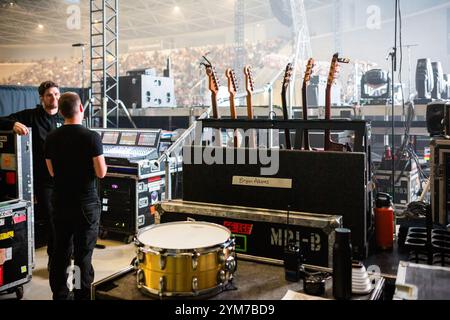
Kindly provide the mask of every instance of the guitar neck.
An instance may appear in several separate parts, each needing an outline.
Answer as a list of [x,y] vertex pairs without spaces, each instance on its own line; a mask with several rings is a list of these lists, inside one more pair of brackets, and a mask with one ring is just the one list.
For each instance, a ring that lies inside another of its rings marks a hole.
[[[308,119],[308,114],[307,95],[307,84],[305,83],[302,88],[302,104],[303,116],[303,120],[307,121]],[[304,132],[304,142],[305,150],[310,150],[309,135],[309,133],[307,129],[305,129]]]
[[282,95],[282,103],[283,119],[285,120],[289,120],[289,115],[288,113],[286,92],[283,92]]
[[[283,89],[282,96],[282,102],[283,116],[284,120],[289,120],[289,116],[287,106],[287,96],[286,98],[287,92],[284,90]],[[287,149],[291,149],[291,142],[290,135],[290,131],[289,129],[285,129],[285,133],[286,147]]]
[[[325,136],[324,147],[325,151],[334,151],[341,152],[350,151],[351,153],[351,148],[347,145],[346,145],[332,141],[331,136],[331,130],[325,130]],[[326,91],[326,98],[325,115],[325,119],[327,120],[331,120],[331,86],[328,87]]]
[[235,95],[230,95],[230,114],[232,119],[237,119],[237,113],[235,105]]
[[211,94],[212,106],[213,118],[215,119],[219,119],[219,115],[217,103],[217,95],[214,93]]
[[252,97],[251,93],[248,93],[246,98],[247,104],[247,109],[248,119],[252,120],[254,117],[252,102]]
[[325,118],[326,120],[330,120],[331,118],[331,85],[329,85],[328,87],[327,85],[326,93],[325,110]]
[[[331,85],[327,85],[326,91],[325,112],[325,120],[330,120],[331,118]],[[331,148],[332,141],[331,140],[331,134],[330,130],[325,130],[324,140],[324,146],[325,150],[330,150]]]

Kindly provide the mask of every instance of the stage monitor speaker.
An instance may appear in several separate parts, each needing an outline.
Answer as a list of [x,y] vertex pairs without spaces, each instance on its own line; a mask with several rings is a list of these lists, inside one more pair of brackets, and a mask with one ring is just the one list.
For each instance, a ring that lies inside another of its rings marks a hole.
[[428,104],[427,107],[426,118],[428,131],[432,137],[437,136],[443,136],[445,133],[445,120],[446,116],[447,102],[433,102]]

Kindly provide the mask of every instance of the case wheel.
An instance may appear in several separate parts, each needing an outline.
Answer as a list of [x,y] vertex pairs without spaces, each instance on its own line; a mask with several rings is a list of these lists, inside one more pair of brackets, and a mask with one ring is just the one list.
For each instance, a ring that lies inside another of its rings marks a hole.
[[105,239],[107,237],[108,233],[108,231],[103,229],[99,230],[99,235],[98,235],[100,239]]
[[134,236],[132,235],[128,235],[130,236],[125,236],[124,240],[123,240],[125,244],[131,244],[129,243],[133,242]]
[[21,300],[23,298],[24,292],[23,286],[19,286],[15,289],[15,293],[18,300]]

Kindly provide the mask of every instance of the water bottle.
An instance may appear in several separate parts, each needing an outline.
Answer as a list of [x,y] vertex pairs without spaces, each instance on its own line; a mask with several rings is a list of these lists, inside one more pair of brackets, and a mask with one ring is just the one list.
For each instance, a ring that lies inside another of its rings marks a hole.
[[333,295],[336,300],[349,300],[352,295],[352,257],[351,234],[351,230],[342,228],[335,229],[335,242],[333,248]]
[[376,199],[375,220],[375,224],[376,242],[378,247],[384,250],[388,249],[392,249],[393,245],[394,233],[394,210],[392,202],[392,198],[389,194],[383,193],[378,193]]

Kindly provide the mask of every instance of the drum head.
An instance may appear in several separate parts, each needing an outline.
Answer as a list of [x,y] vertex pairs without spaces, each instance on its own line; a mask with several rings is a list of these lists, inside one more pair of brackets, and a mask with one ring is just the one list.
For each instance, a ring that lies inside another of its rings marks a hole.
[[139,242],[150,247],[171,250],[192,250],[213,247],[224,243],[230,238],[231,232],[226,228],[220,225],[202,222],[174,222],[172,223],[166,223],[152,226],[152,227],[139,234],[137,238]]

